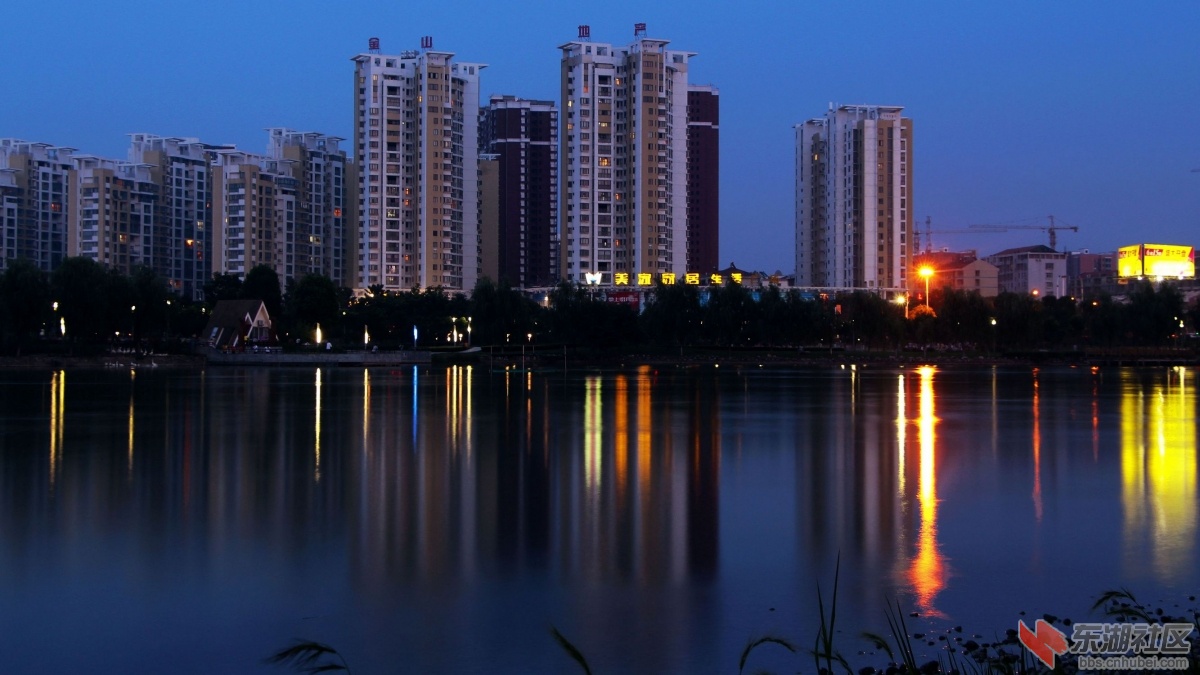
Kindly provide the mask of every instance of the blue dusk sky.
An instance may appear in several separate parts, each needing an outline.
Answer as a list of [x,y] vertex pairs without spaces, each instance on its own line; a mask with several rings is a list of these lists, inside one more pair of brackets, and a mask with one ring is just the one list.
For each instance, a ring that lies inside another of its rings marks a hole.
[[[794,124],[822,115],[830,103],[900,105],[914,121],[914,216],[946,231],[976,224],[1043,225],[1050,214],[1080,231],[1060,233],[1059,247],[1102,251],[1138,241],[1200,245],[1200,160],[1200,2],[1013,2],[821,2],[695,1],[574,3],[283,1],[269,0],[5,2],[0,50],[0,135],[73,147],[89,154],[125,158],[130,132],[193,137],[261,152],[266,147],[266,127],[282,126],[352,137],[352,58],[376,35],[386,54],[417,48],[424,34],[461,60],[486,63],[482,92],[558,100],[558,45],[575,38],[578,24],[590,24],[592,41],[627,45],[635,22],[646,22],[650,36],[671,40],[671,47],[694,52],[690,80],[718,86],[721,92],[721,263],[762,270],[794,271]],[[1007,247],[1047,242],[1038,229],[1001,233],[934,236],[935,247],[977,248],[982,255]]]

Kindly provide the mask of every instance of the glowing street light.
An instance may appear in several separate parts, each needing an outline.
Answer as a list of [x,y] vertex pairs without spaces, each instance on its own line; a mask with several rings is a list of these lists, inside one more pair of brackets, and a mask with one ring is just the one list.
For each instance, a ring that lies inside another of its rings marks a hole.
[[925,302],[926,306],[929,306],[929,278],[934,275],[935,272],[933,268],[928,266],[923,266],[918,271],[919,275],[925,280]]

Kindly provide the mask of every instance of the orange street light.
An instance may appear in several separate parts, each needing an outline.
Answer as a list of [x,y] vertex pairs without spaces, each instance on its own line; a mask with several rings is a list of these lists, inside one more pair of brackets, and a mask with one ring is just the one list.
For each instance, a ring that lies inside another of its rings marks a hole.
[[918,271],[919,275],[925,280],[925,302],[926,306],[929,306],[929,278],[935,274],[934,268],[927,266],[923,266]]

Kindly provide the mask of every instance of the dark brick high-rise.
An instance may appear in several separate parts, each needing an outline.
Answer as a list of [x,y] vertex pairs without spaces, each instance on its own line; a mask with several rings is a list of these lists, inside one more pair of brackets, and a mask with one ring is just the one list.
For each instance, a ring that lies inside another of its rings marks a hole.
[[489,105],[481,112],[480,141],[482,154],[494,156],[498,163],[498,242],[483,242],[482,248],[497,245],[498,276],[515,286],[542,286],[554,284],[558,277],[557,201],[558,143],[558,113],[553,102],[522,99],[511,96],[493,96]]
[[719,91],[713,86],[690,86],[688,92],[688,182],[687,269],[705,275],[718,271],[719,219]]

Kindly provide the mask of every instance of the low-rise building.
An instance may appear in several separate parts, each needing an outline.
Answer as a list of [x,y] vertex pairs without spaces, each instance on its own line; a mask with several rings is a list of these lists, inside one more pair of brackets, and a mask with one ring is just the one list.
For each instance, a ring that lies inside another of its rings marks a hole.
[[998,284],[1000,292],[1027,293],[1044,296],[1066,296],[1066,253],[1058,252],[1046,245],[1035,245],[1004,250],[986,257],[985,260],[998,268]]

